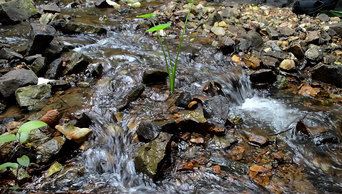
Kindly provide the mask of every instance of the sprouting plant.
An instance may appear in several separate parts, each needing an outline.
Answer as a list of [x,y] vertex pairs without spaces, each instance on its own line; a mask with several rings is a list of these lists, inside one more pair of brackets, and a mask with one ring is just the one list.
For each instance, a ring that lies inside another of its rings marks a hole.
[[[0,137],[0,143],[4,143],[14,141],[18,141],[20,145],[24,144],[27,140],[29,136],[30,131],[31,131],[38,128],[46,126],[47,124],[41,121],[30,121],[28,122],[27,122],[22,125],[21,126],[16,134],[17,135],[12,134],[2,135]],[[19,165],[26,167],[28,167],[30,163],[30,160],[28,156],[24,155],[19,158],[17,158],[17,163],[7,162],[0,165],[0,170],[4,169],[8,167],[14,169],[14,170],[18,169]]]
[[[167,43],[166,37],[164,37],[164,41],[167,53],[167,55],[165,51],[163,42],[159,33],[159,31],[169,27],[172,24],[170,23],[155,25],[155,22],[151,19],[150,19],[154,27],[153,27],[145,31],[148,32],[152,32],[156,31],[159,41],[161,47],[163,52],[166,67],[168,75],[169,75],[170,88],[170,92],[173,92],[174,90],[175,85],[176,71],[178,63],[178,59],[180,52],[183,39],[188,20],[192,7],[192,5],[191,5],[187,14],[180,40],[178,47],[176,58],[174,61],[171,58],[170,50],[169,49]],[[136,17],[145,18],[151,18],[158,13],[153,13],[151,14],[147,14],[138,16]],[[194,0],[189,0],[189,3],[194,3]]]

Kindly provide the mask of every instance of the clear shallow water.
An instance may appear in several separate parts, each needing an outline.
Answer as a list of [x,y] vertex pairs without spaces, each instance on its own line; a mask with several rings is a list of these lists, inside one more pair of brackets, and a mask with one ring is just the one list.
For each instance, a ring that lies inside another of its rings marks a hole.
[[[156,193],[185,193],[196,190],[200,193],[209,192],[241,192],[245,190],[260,192],[261,188],[252,183],[247,184],[243,181],[237,181],[228,188],[222,185],[224,181],[217,176],[209,173],[189,174],[182,177],[171,177],[159,183],[154,183],[147,177],[135,171],[133,160],[136,152],[140,145],[133,142],[134,129],[129,129],[129,125],[142,119],[153,111],[147,108],[144,114],[132,115],[125,111],[122,117],[122,121],[116,122],[113,116],[116,111],[115,106],[119,105],[129,89],[141,82],[143,69],[154,67],[163,67],[163,56],[156,46],[156,42],[143,36],[126,31],[109,34],[109,38],[104,38],[94,43],[74,49],[89,55],[97,61],[101,61],[105,66],[105,74],[95,87],[96,91],[89,104],[93,107],[90,113],[95,123],[92,127],[94,133],[92,143],[93,147],[83,154],[82,159],[86,168],[86,175],[87,179],[83,181],[84,185],[95,185],[94,192]],[[328,192],[330,187],[334,191],[342,187],[337,180],[339,179],[341,170],[341,155],[335,151],[340,149],[338,145],[334,147],[328,146],[317,146],[308,140],[303,141],[294,131],[296,123],[307,114],[312,115],[312,119],[325,120],[328,128],[335,127],[333,122],[330,118],[332,113],[326,112],[301,110],[298,101],[292,101],[286,96],[282,99],[278,94],[275,99],[269,92],[253,90],[247,76],[241,69],[236,69],[229,61],[229,56],[220,55],[216,50],[195,45],[195,49],[200,47],[202,55],[193,60],[188,57],[188,53],[181,55],[177,85],[180,90],[187,90],[199,95],[205,82],[214,81],[222,85],[222,91],[232,100],[230,115],[240,115],[244,119],[243,127],[258,130],[265,130],[268,135],[281,132],[291,128],[288,132],[283,133],[277,137],[286,143],[289,151],[293,153],[293,161],[306,169],[308,178]],[[121,126],[122,130],[113,129],[113,125]],[[316,162],[317,158],[324,158],[323,162]],[[192,181],[191,176],[197,177]],[[244,176],[245,182],[249,178]],[[203,177],[199,181],[198,177]]]

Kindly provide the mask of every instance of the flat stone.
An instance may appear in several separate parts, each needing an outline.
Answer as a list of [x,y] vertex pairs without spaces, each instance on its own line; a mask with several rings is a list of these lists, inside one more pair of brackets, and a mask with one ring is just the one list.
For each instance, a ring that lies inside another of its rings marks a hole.
[[310,48],[305,52],[305,57],[309,60],[314,62],[318,62],[322,60],[323,58],[323,53],[321,48],[317,46],[314,46]]
[[5,59],[9,60],[18,59],[22,60],[23,58],[24,57],[20,54],[9,48],[5,48],[5,47],[1,49],[0,52],[0,59]]
[[228,99],[229,98],[223,97],[225,96],[218,95],[203,101],[203,108],[204,116],[207,118],[216,118],[220,120],[224,120],[228,118],[229,109],[230,103]]
[[55,2],[54,2],[44,5],[43,10],[45,13],[60,13],[61,11],[61,10]]
[[267,144],[268,143],[268,139],[266,137],[258,135],[252,134],[249,136],[249,142],[253,144],[256,144],[262,146]]
[[51,85],[42,84],[40,85],[35,85],[18,88],[15,92],[16,100],[20,107],[27,107],[28,110],[38,110],[44,107],[48,102],[47,98],[51,97]]
[[224,36],[225,35],[225,31],[223,27],[215,27],[215,26],[211,28],[211,33],[212,31],[215,35],[220,36]]

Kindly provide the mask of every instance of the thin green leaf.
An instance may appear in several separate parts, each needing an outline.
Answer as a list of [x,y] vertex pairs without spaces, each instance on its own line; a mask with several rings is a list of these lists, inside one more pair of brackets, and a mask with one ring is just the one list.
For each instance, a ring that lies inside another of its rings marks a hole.
[[4,169],[8,167],[12,168],[13,169],[18,169],[18,164],[17,163],[13,163],[7,162],[8,163],[4,163],[0,165],[0,170]]
[[20,158],[17,158],[17,162],[21,165],[23,166],[28,167],[30,163],[30,160],[28,156],[24,155]]
[[194,0],[188,0],[189,3],[194,3]]
[[137,16],[135,17],[144,18],[149,18],[154,17],[152,16],[159,14],[157,13],[153,13],[149,14],[146,14]]
[[29,136],[29,132],[24,132],[20,133],[17,133],[16,136],[20,143],[22,144],[26,142]]
[[15,190],[17,190],[19,187],[19,185],[17,184],[12,187],[10,187],[10,189]]
[[14,134],[8,134],[6,135],[1,135],[0,138],[0,143],[10,142],[18,139],[17,138]]
[[162,30],[170,26],[171,24],[172,23],[168,23],[164,24],[160,24],[151,28],[146,31],[146,32],[150,32]]
[[47,124],[41,121],[35,120],[37,121],[30,121],[23,124],[19,129],[18,133],[29,132],[32,130],[42,127],[46,126]]

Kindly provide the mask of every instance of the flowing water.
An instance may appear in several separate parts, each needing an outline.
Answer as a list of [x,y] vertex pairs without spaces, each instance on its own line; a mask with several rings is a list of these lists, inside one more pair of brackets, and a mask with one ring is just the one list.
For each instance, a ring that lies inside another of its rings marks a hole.
[[[137,100],[134,105],[141,108],[134,113],[125,111],[118,117],[116,107],[122,104],[125,96],[132,87],[142,82],[142,74],[146,68],[163,68],[163,56],[156,40],[136,31],[136,26],[130,22],[125,22],[125,17],[133,17],[124,13],[120,16],[109,15],[109,20],[116,24],[107,28],[115,29],[103,37],[86,35],[66,36],[60,36],[59,39],[67,45],[75,46],[75,50],[85,54],[104,65],[104,75],[92,86],[95,91],[86,106],[92,108],[87,111],[93,122],[92,128],[94,132],[89,141],[90,148],[79,156],[77,163],[85,167],[85,176],[58,190],[72,190],[96,193],[185,193],[191,192],[200,193],[243,192],[262,193],[267,191],[250,181],[247,174],[241,174],[237,173],[238,179],[222,179],[218,176],[207,172],[200,172],[184,174],[172,172],[162,181],[155,183],[148,177],[135,171],[133,160],[138,149],[142,144],[134,142],[134,136],[135,124],[146,118],[154,118],[163,113],[165,108],[162,101]],[[304,169],[306,177],[313,186],[301,191],[311,193],[322,192],[334,192],[342,190],[342,155],[340,143],[330,144],[319,144],[319,139],[309,138],[304,138],[295,132],[296,121],[306,119],[314,126],[323,126],[336,136],[341,137],[341,108],[337,106],[331,106],[327,108],[323,106],[305,106],[305,102],[315,100],[279,92],[254,90],[244,70],[236,67],[230,62],[230,56],[223,55],[220,51],[198,41],[190,42],[191,37],[186,36],[180,57],[176,85],[180,91],[190,91],[193,95],[202,94],[203,85],[207,82],[215,82],[220,84],[224,93],[231,99],[232,103],[229,114],[241,116],[244,120],[241,127],[247,131],[257,130],[262,134],[269,136],[277,134],[278,141],[285,142],[286,146],[285,150],[292,154],[293,162]],[[20,35],[12,37],[6,34],[7,43],[15,44],[26,41],[27,36]],[[170,43],[174,56],[177,40],[170,39]],[[284,186],[284,192],[292,194],[293,190]],[[162,98],[164,93],[159,92],[155,99]],[[2,34],[13,30],[4,28]],[[206,152],[200,149],[193,152]],[[198,36],[196,40],[200,40],[202,36]],[[297,184],[292,181],[287,184]],[[96,12],[89,11],[97,16]]]

